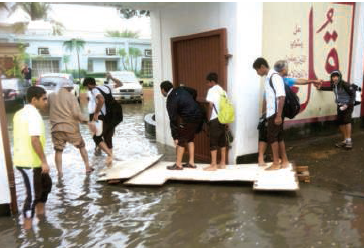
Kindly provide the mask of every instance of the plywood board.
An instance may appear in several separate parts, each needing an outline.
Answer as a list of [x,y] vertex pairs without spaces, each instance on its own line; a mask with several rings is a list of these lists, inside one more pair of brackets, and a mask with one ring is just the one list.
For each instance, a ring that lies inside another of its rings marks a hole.
[[255,164],[228,165],[226,169],[221,169],[214,171],[204,171],[203,168],[209,165],[205,164],[196,164],[197,168],[193,169],[186,168],[182,170],[167,170],[166,167],[173,164],[173,162],[160,161],[153,166],[127,181],[123,184],[130,185],[161,186],[169,180],[182,181],[218,182],[250,182],[254,183],[254,190],[268,190],[291,191],[298,190],[299,188],[295,171],[292,170],[292,164],[289,168],[273,171],[269,171],[263,170],[267,167],[261,167]]
[[137,176],[124,183],[130,185],[156,185],[154,186],[162,185],[168,180],[191,181],[219,182],[222,181],[237,181],[254,182],[257,176],[258,164],[234,165],[228,165],[226,169],[221,169],[214,171],[204,171],[203,168],[209,165],[207,164],[196,164],[197,168],[195,169],[185,168],[182,170],[167,170],[165,166],[173,165],[173,162],[163,162],[161,161],[156,164],[148,169],[144,171]]
[[288,168],[284,169],[270,171],[264,170],[259,170],[257,177],[254,183],[253,190],[279,191],[295,191],[299,190],[299,185],[296,173],[293,169],[291,163]]
[[126,161],[120,161],[116,163],[115,162],[111,168],[107,168],[102,170],[98,173],[99,177],[97,181],[106,181],[114,179],[119,179],[123,180],[128,179],[134,176],[148,168],[160,160],[163,155],[158,155],[154,156],[148,157]]

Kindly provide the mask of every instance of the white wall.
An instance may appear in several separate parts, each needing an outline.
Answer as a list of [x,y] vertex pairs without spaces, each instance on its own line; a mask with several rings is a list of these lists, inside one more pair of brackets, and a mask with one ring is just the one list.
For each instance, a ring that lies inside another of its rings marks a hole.
[[228,93],[236,109],[236,122],[231,126],[236,138],[229,155],[229,162],[234,164],[236,156],[257,151],[257,135],[256,126],[258,119],[258,97],[260,90],[260,80],[252,68],[252,64],[255,58],[261,55],[262,25],[262,3],[173,3],[165,6],[156,11],[151,11],[153,61],[155,89],[154,93],[157,127],[156,134],[158,142],[172,146],[173,142],[170,133],[169,120],[165,105],[165,101],[160,92],[160,82],[164,80],[173,81],[170,39],[173,37],[193,34],[221,28],[227,28],[228,52],[233,55],[228,66]]
[[[353,45],[352,58],[351,79],[351,83],[354,83],[362,87],[363,78],[363,74],[364,50],[364,3],[359,3],[359,1],[356,5],[354,25],[354,34]],[[361,104],[354,107],[353,117],[360,117]]]
[[[11,200],[10,199],[10,190],[9,185],[7,172],[4,153],[3,141],[2,132],[0,132],[0,204],[10,204]],[[4,120],[2,119],[0,119],[0,122]]]

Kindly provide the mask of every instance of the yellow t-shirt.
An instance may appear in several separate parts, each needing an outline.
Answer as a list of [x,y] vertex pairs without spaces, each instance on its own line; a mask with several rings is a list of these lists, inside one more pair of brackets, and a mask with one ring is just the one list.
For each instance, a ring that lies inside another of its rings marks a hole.
[[37,167],[41,167],[41,161],[39,157],[34,150],[31,141],[31,136],[40,136],[40,141],[44,151],[45,141],[45,130],[44,123],[40,114],[36,108],[32,105],[28,104],[24,108],[20,110],[14,115],[13,123],[14,131],[13,129],[14,139],[14,153],[13,162],[15,166],[32,168]]

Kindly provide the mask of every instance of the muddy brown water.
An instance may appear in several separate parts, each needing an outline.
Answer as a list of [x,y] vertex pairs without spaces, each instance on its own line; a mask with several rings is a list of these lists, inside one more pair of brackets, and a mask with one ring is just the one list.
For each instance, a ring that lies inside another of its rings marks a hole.
[[[44,219],[34,219],[33,230],[26,232],[22,229],[22,216],[0,217],[0,247],[152,247],[364,247],[364,199],[335,192],[327,188],[301,184],[301,190],[298,194],[276,193],[253,193],[251,184],[185,184],[172,182],[160,187],[125,187],[121,185],[109,185],[97,182],[97,173],[86,176],[81,158],[77,150],[68,145],[64,153],[64,179],[57,179],[53,157],[53,151],[48,134],[46,151],[51,168],[51,175],[54,184],[47,205],[47,213]],[[134,158],[166,152],[152,140],[145,137],[143,118],[145,114],[153,111],[152,101],[148,100],[143,104],[123,104],[125,120],[118,128],[114,140],[116,154],[123,159]],[[93,152],[93,143],[86,126],[82,126],[82,133],[87,145],[90,160],[97,170],[103,168],[103,157],[94,157]],[[19,210],[23,204],[25,193],[20,174],[15,172]],[[12,127],[10,122],[9,131],[12,136]],[[45,119],[49,131],[49,119]],[[7,117],[11,119],[13,114],[9,113]]]

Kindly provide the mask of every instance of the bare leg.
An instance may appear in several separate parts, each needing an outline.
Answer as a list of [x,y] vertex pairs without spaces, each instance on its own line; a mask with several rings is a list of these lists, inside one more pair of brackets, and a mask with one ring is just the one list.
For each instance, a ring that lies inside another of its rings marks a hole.
[[273,156],[273,164],[269,167],[265,169],[267,170],[276,170],[280,169],[279,156],[279,146],[278,142],[275,142],[271,144]]
[[264,155],[266,151],[267,147],[267,143],[262,141],[259,141],[258,146],[258,165],[261,166],[266,166],[266,164],[264,160]]
[[62,155],[63,151],[56,151],[55,156],[55,162],[58,173],[58,176],[61,177],[63,176],[62,163]]
[[99,143],[99,148],[100,146],[101,150],[105,152],[108,156],[106,160],[106,163],[108,167],[111,167],[112,163],[112,151],[109,150],[111,149],[109,149],[104,141],[103,141]]
[[35,207],[35,211],[37,215],[45,215],[45,204],[41,202],[39,202]]
[[284,141],[280,141],[282,142],[279,142],[279,153],[282,160],[281,163],[282,168],[286,168],[290,165],[289,164],[288,158],[286,152],[285,145]]
[[204,170],[209,171],[213,171],[217,170],[217,150],[212,150],[211,153],[211,162],[210,166],[204,168]]
[[351,123],[345,125],[345,130],[346,132],[345,131],[346,137],[344,138],[348,139],[351,138],[352,127]]
[[226,167],[226,147],[222,147],[220,150],[221,154],[221,158],[218,168],[221,169],[225,169]]
[[32,218],[24,218],[23,228],[26,230],[30,230],[32,227]]
[[86,150],[85,147],[83,147],[79,149],[80,151],[81,156],[85,165],[86,173],[91,172],[92,172],[93,169],[91,168],[89,164],[88,155]]
[[182,168],[182,161],[185,148],[186,147],[180,146],[177,145],[177,156],[176,163],[177,167]]
[[189,164],[193,166],[195,165],[194,162],[194,142],[189,142],[188,144],[189,160]]
[[340,125],[339,128],[342,134],[344,140],[345,142],[346,136],[346,130],[345,125]]

